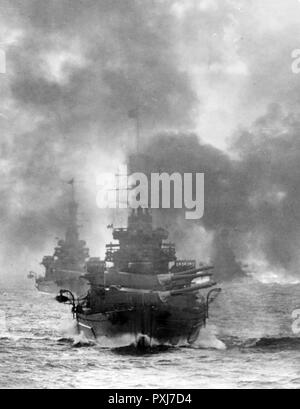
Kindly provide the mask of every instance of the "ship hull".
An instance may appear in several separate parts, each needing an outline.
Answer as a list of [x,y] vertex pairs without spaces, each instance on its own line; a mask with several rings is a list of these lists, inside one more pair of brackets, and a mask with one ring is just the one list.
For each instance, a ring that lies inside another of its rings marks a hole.
[[203,306],[184,311],[176,308],[170,309],[156,309],[152,307],[145,307],[142,309],[136,309],[119,311],[103,314],[77,314],[78,330],[84,333],[88,339],[99,340],[103,337],[110,338],[124,338],[126,347],[126,340],[128,335],[134,340],[135,344],[145,346],[156,344],[165,345],[176,345],[195,342],[199,334],[200,329],[205,326],[206,318],[206,308],[204,304]]

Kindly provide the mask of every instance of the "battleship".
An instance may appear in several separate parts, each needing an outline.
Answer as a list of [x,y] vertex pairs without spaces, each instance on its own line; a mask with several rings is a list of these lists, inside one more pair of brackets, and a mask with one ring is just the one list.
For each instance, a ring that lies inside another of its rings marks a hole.
[[87,272],[84,278],[88,281],[90,287],[88,292],[84,297],[78,298],[67,288],[61,289],[56,298],[58,302],[71,305],[74,318],[76,319],[78,332],[83,332],[88,339],[98,339],[102,337],[126,339],[130,336],[134,345],[140,347],[156,345],[177,345],[183,343],[191,344],[195,342],[202,327],[204,327],[209,316],[209,306],[221,291],[213,279],[213,266],[206,266],[202,264],[197,267],[195,260],[181,260],[177,258],[175,244],[167,242],[169,234],[163,227],[154,228],[152,210],[140,207],[129,211],[126,228],[113,228],[113,242],[106,245],[106,259],[92,258],[87,262]]
[[56,295],[61,288],[66,288],[78,296],[85,295],[89,287],[87,282],[82,277],[86,270],[86,263],[89,257],[89,250],[86,246],[85,241],[79,239],[79,228],[77,219],[78,205],[75,199],[74,184],[74,179],[68,182],[71,186],[71,198],[68,205],[68,216],[67,227],[64,240],[58,240],[57,245],[52,256],[44,256],[41,263],[45,269],[45,276],[39,278],[36,273],[32,272],[28,273],[28,278],[35,279],[35,283],[36,287],[40,292],[52,294]]

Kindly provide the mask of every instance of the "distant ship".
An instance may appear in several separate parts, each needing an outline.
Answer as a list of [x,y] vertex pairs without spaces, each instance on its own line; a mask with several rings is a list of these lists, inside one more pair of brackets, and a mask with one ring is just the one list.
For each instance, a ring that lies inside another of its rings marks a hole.
[[208,317],[210,303],[215,299],[220,292],[212,278],[212,266],[196,266],[196,261],[186,260],[178,260],[176,256],[175,244],[166,242],[169,233],[163,228],[154,229],[152,213],[147,209],[139,208],[130,212],[128,219],[127,228],[113,228],[113,237],[116,243],[111,243],[106,246],[106,258],[102,261],[96,258],[90,259],[87,265],[87,271],[86,278],[91,286],[86,296],[78,299],[68,290],[62,289],[57,297],[57,301],[71,304],[73,314],[77,321],[78,331],[82,331],[89,338],[133,336],[135,345],[141,347],[151,346],[156,343],[175,345],[195,342]]
[[78,205],[75,199],[74,186],[74,179],[69,182],[72,188],[71,199],[68,205],[68,222],[64,240],[59,240],[55,249],[53,256],[45,256],[41,263],[45,268],[45,277],[39,277],[33,272],[28,273],[28,278],[34,278],[38,290],[45,293],[56,294],[62,288],[67,289],[79,296],[87,293],[89,287],[87,281],[81,277],[86,271],[86,263],[89,257],[89,250],[86,246],[85,241],[79,239],[79,228],[77,219]]

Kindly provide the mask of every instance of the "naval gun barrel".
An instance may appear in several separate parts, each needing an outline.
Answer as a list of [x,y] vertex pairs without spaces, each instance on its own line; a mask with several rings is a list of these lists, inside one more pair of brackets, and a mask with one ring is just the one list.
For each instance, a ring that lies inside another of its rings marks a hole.
[[[197,274],[201,277],[201,273],[205,273],[205,272],[210,271],[214,269],[214,266],[202,266],[204,267],[200,267],[188,270],[184,270],[179,272],[174,273],[174,276],[192,275]],[[206,273],[206,274],[202,274],[204,276],[210,275]]]
[[59,269],[60,272],[74,274],[80,274],[80,275],[84,274],[84,270],[81,271],[77,270],[71,270],[63,269]]
[[172,284],[173,282],[176,286],[178,282],[186,282],[184,283],[190,282],[198,278],[210,278],[214,275],[209,271],[213,269],[215,267],[209,266],[205,267],[201,267],[176,273],[172,273],[168,275],[157,276],[159,277],[159,281],[165,285]]
[[191,281],[195,279],[200,278],[212,277],[214,275],[211,273],[207,273],[199,272],[201,273],[190,274],[180,275],[176,274],[175,276],[171,277],[171,282],[184,280],[187,281]]
[[199,290],[203,290],[211,288],[217,285],[217,283],[212,281],[208,281],[210,282],[194,285],[195,286],[186,287],[178,289],[171,290],[170,293],[171,296],[184,295],[184,294],[198,292]]

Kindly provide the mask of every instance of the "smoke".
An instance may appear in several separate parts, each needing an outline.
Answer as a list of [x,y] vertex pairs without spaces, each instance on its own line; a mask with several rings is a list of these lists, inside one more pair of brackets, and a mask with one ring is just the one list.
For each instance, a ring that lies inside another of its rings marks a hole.
[[299,238],[297,228],[297,155],[298,149],[296,116],[299,94],[298,77],[291,72],[291,51],[299,46],[298,1],[220,0],[47,0],[0,0],[0,39],[7,56],[6,74],[0,76],[0,137],[1,215],[0,260],[5,271],[17,276],[35,267],[42,255],[52,251],[55,237],[63,234],[69,187],[64,182],[75,177],[84,228],[82,233],[94,255],[98,255],[108,235],[103,228],[109,221],[109,215],[96,208],[97,176],[104,171],[113,171],[135,145],[135,124],[128,116],[128,111],[139,107],[142,137],[150,155],[159,169],[182,171],[204,171],[206,179],[206,199],[205,218],[198,224],[187,223],[178,213],[161,214],[161,222],[168,222],[174,240],[179,244],[179,255],[206,261],[215,260],[220,276],[242,276],[246,263],[259,259],[268,268],[281,269],[283,276],[296,272]]
[[[264,262],[263,267],[273,273],[272,278],[276,279],[276,272],[297,278],[299,263],[300,216],[298,209],[300,197],[299,172],[300,151],[299,136],[300,123],[295,116],[285,113],[279,105],[272,104],[265,115],[255,121],[251,129],[241,130],[236,134],[231,147],[231,155],[225,153],[200,141],[196,135],[176,134],[162,134],[153,139],[144,151],[149,155],[147,172],[150,166],[152,171],[189,173],[196,172],[205,173],[205,211],[203,219],[197,223],[184,220],[184,212],[176,210],[170,212],[163,209],[157,217],[158,223],[168,227],[179,248],[185,250],[179,255],[192,257],[192,251],[199,261],[209,261],[215,264],[218,277],[224,279],[243,276],[250,268],[259,268],[259,263]],[[256,265],[246,265],[256,260]]]
[[63,232],[68,191],[63,182],[73,177],[79,181],[77,193],[82,207],[89,216],[85,224],[90,240],[89,244],[98,255],[102,241],[100,232],[105,224],[106,214],[96,211],[96,176],[104,171],[114,171],[117,163],[134,144],[134,122],[128,118],[128,110],[138,107],[142,118],[144,130],[165,128],[178,129],[188,126],[192,123],[191,110],[196,100],[187,72],[179,68],[176,44],[176,25],[167,5],[132,0],[112,1],[89,0],[85,1],[51,0],[46,3],[34,0],[22,1],[13,0],[2,4],[1,21],[6,29],[3,36],[7,43],[6,51],[8,64],[3,86],[5,90],[4,117],[0,117],[3,133],[1,140],[1,174],[3,182],[1,189],[2,252],[4,265],[17,254],[35,253],[42,254],[46,247],[51,251],[50,238]]

